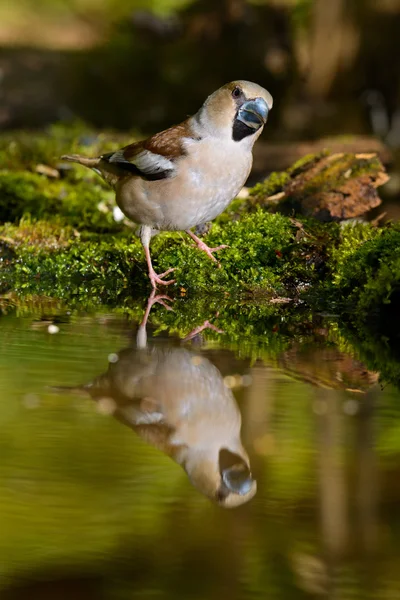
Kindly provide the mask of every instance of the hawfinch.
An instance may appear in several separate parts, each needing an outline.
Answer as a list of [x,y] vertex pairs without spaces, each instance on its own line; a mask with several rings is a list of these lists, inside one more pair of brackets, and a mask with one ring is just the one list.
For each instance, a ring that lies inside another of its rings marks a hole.
[[76,155],[65,155],[63,159],[81,164],[94,170],[115,189],[117,204],[125,215],[140,226],[140,237],[145,252],[150,280],[154,289],[157,284],[169,285],[175,281],[163,279],[174,269],[168,269],[165,273],[156,274],[152,265],[149,247],[152,235],[160,231],[186,231],[200,248],[215,262],[214,252],[224,247],[210,248],[190,230],[217,217],[236,196],[246,181],[252,167],[252,148],[262,131],[273,103],[270,93],[255,83],[239,80],[227,84],[209,96],[196,114],[184,121],[143,141],[136,142],[121,149],[95,158],[87,158]]
[[154,290],[149,299],[144,319],[138,330],[136,347],[125,349],[116,354],[107,371],[88,384],[74,388],[54,388],[60,391],[68,390],[88,394],[98,403],[99,409],[104,410],[134,430],[141,438],[166,454],[183,467],[193,485],[203,494],[224,508],[234,508],[247,502],[256,495],[257,485],[251,473],[248,455],[241,442],[241,415],[231,390],[227,387],[219,370],[205,357],[180,347],[148,347],[146,325],[152,305],[157,302],[165,305],[162,299],[167,296],[155,296]]
[[135,431],[143,439],[169,456],[184,469],[193,485],[203,494],[224,508],[235,507],[245,503],[255,495],[257,486],[251,474],[248,455],[241,442],[241,415],[231,390],[226,387],[221,373],[208,359],[182,347],[160,347],[149,348],[130,348],[120,351],[115,362],[109,364],[108,371],[83,388],[97,402],[111,408],[112,415]]

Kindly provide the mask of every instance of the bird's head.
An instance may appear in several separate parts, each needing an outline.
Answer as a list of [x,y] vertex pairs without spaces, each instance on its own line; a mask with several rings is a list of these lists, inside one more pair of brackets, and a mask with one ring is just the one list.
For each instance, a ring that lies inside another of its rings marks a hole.
[[262,132],[273,104],[272,96],[267,90],[252,82],[238,80],[225,85],[209,96],[196,116],[197,123],[211,135],[220,136],[228,136],[234,141],[239,143],[245,139],[252,145]]
[[216,448],[203,448],[190,451],[185,457],[183,465],[193,485],[203,494],[224,508],[233,508],[241,505],[253,498],[257,490],[257,483],[252,477],[247,454],[241,445],[230,449],[224,447]]

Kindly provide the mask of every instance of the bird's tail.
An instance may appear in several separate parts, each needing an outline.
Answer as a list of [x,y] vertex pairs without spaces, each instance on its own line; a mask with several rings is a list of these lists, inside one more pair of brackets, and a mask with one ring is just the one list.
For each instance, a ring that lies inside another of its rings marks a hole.
[[85,157],[75,154],[71,155],[62,155],[61,160],[78,163],[85,166],[89,168],[95,168],[99,163],[101,159],[99,158],[91,158]]
[[103,161],[101,157],[93,158],[84,157],[76,154],[71,155],[64,155],[60,158],[65,161],[74,162],[83,165],[91,169],[96,173],[102,177],[111,187],[115,187],[119,179],[119,175],[115,172],[116,168],[113,169],[107,162]]

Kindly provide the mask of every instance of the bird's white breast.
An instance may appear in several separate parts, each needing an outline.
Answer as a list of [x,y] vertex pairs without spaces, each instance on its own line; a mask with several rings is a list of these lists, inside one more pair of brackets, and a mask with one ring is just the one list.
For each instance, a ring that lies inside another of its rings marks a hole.
[[187,141],[187,154],[178,164],[178,172],[176,177],[169,182],[171,202],[165,201],[162,208],[165,220],[161,228],[176,229],[187,229],[208,221],[212,220],[222,212],[241,189],[247,179],[252,163],[251,151],[243,148],[232,140],[221,140],[214,138],[208,138],[198,141]]
[[125,214],[137,223],[148,225],[160,230],[185,230],[212,220],[221,213],[238,193],[244,184],[250,171],[252,162],[251,146],[235,142],[228,135],[222,138],[207,136],[200,140],[186,139],[184,142],[186,154],[176,161],[176,175],[170,178],[156,181],[147,181],[139,178],[129,179],[117,191],[117,202]]

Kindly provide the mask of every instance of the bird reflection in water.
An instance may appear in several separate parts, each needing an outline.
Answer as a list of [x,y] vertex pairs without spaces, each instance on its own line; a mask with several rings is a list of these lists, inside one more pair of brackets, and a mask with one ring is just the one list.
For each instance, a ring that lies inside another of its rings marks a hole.
[[[83,388],[96,401],[110,407],[113,415],[129,426],[142,438],[169,456],[183,467],[193,485],[202,493],[225,508],[236,507],[247,502],[255,495],[257,487],[250,470],[249,457],[241,442],[241,414],[231,391],[225,384],[221,373],[207,358],[183,347],[149,347],[147,343],[146,323],[152,306],[157,302],[170,309],[164,301],[169,297],[151,293],[143,321],[138,330],[135,348],[127,348],[114,355],[106,373],[98,377]],[[204,328],[217,329],[207,321],[203,327],[198,328],[184,340],[190,339]]]

